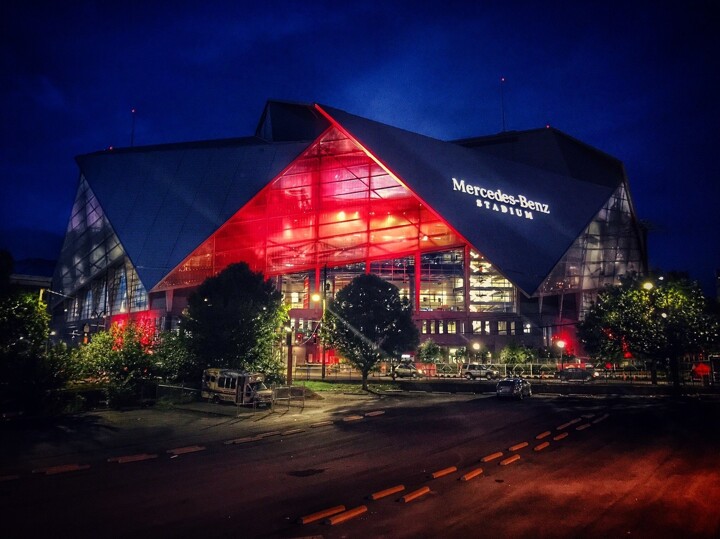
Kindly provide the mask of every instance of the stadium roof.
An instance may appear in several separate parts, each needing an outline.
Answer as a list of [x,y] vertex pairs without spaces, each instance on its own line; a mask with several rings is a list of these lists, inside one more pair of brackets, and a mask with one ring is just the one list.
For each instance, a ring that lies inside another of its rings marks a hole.
[[527,295],[532,295],[626,176],[620,162],[556,130],[544,129],[455,141],[443,141],[356,116],[332,107],[271,101],[266,105],[254,137],[109,150],[76,157],[82,175],[86,178],[147,291],[153,287],[295,159],[330,125],[335,125],[362,145],[371,155]]

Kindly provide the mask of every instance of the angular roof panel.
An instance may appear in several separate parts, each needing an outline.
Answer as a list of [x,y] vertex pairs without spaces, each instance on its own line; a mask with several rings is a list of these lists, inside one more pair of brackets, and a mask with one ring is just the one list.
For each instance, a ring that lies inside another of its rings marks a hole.
[[363,118],[329,107],[270,101],[266,106],[254,137],[122,149],[88,154],[76,158],[82,174],[87,179],[147,290],[152,288],[291,163],[331,123],[359,142],[372,156],[526,294],[532,295],[608,198],[625,179],[621,162],[552,128],[446,142]]
[[550,127],[532,130],[504,132],[496,135],[452,141],[457,144],[508,160],[522,163],[581,180],[602,185],[616,186],[623,181],[625,175],[622,162],[556,129]]
[[605,185],[578,180],[570,176],[503,159],[449,142],[445,142],[359,117],[334,108],[318,105],[319,109],[353,137],[488,259],[511,281],[527,294],[533,294],[556,264],[604,203],[612,194],[617,185]]
[[268,143],[256,138],[250,138],[103,151],[76,157],[81,173],[88,181],[129,257],[135,266],[143,285],[149,290],[261,189],[307,147],[307,143]]

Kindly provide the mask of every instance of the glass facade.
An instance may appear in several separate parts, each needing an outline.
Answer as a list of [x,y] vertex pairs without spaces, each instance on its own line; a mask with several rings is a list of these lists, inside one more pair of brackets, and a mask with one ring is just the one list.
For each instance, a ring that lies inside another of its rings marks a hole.
[[[473,342],[490,345],[490,336],[509,339],[515,336],[548,340],[546,315],[552,298],[576,295],[572,302],[581,311],[591,304],[601,286],[616,283],[623,274],[645,271],[643,235],[636,222],[625,185],[619,187],[588,224],[529,301],[490,261],[465,241],[444,219],[425,206],[412,191],[357,143],[336,127],[330,127],[289,165],[152,288],[149,295],[85,178],[81,178],[54,281],[68,298],[64,303],[64,321],[76,324],[113,317],[149,316],[150,298],[157,317],[177,316],[185,305],[188,292],[232,263],[243,262],[273,280],[291,309],[295,330],[306,337],[317,331],[320,305],[312,302],[312,294],[323,291],[328,300],[358,275],[373,273],[394,284],[411,307],[422,335],[446,346],[466,347],[473,336]],[[561,299],[552,323],[558,323],[568,309]]]
[[470,262],[469,289],[470,301],[468,311],[473,312],[515,312],[516,288],[495,269],[484,257],[475,251],[470,251]]
[[[552,295],[568,291],[597,290],[606,285],[617,284],[623,275],[633,272],[643,273],[644,269],[644,249],[640,232],[632,213],[625,185],[619,187],[573,244],[545,281],[539,290],[542,295]],[[592,300],[592,294],[586,298],[585,304]]]
[[85,179],[81,178],[56,272],[54,282],[59,283],[63,292],[67,297],[63,304],[65,321],[72,322],[96,319],[123,313],[145,311],[148,306],[148,295],[90,187]]
[[260,271],[269,277],[320,269],[325,266],[336,267],[404,257],[421,252],[438,251],[462,244],[460,239],[441,218],[429,210],[403,185],[361,149],[358,145],[335,128],[330,128],[276,179],[257,195],[155,287],[155,290],[195,286],[232,263],[246,261],[254,271]]

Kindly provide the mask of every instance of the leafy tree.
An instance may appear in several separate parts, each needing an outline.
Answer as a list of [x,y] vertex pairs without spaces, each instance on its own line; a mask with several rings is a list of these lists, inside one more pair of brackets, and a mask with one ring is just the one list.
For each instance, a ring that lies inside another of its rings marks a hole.
[[436,363],[442,359],[444,351],[440,346],[431,339],[426,339],[418,348],[417,358],[422,362],[429,363]]
[[659,360],[668,361],[674,386],[679,386],[679,362],[684,355],[704,352],[717,345],[720,331],[717,317],[712,315],[699,285],[680,275],[670,275],[666,278],[643,280],[637,274],[624,279],[620,285],[608,287],[601,292],[584,321],[578,325],[578,335],[589,353],[610,358],[618,358],[626,354],[649,358],[652,363],[652,381],[657,384],[656,367]]
[[28,411],[37,411],[48,406],[53,391],[63,386],[67,380],[68,373],[64,366],[63,355],[49,347],[49,315],[47,311],[47,305],[34,294],[19,291],[9,286],[3,286],[0,295],[0,407],[18,407]]
[[412,320],[409,307],[401,301],[398,288],[375,275],[360,275],[339,291],[335,299],[330,301],[326,313],[326,338],[333,347],[362,373],[362,388],[368,390],[367,379],[369,374],[383,358],[398,359],[403,352],[416,348],[419,341],[419,333]]
[[247,263],[232,264],[217,275],[206,280],[189,298],[187,310],[182,324],[189,337],[190,352],[198,359],[199,370],[209,367],[226,367],[249,371],[264,372],[270,380],[279,377],[283,367],[277,352],[278,334],[277,329],[285,324],[288,311],[282,300],[282,295],[270,280],[264,280],[261,273],[251,271]]
[[535,354],[531,349],[516,343],[510,343],[501,350],[499,356],[500,362],[510,365],[524,364],[533,362],[535,358]]
[[460,361],[477,362],[484,362],[487,357],[488,359],[489,349],[482,345],[477,348],[469,347],[462,347],[456,350],[455,355],[456,359]]
[[202,370],[195,355],[191,352],[189,338],[185,332],[164,331],[159,334],[153,350],[153,357],[159,373],[164,379],[174,382],[188,383],[196,385],[201,378]]
[[108,331],[102,331],[93,335],[89,343],[78,348],[76,354],[84,375],[107,383],[106,392],[111,406],[124,406],[138,403],[141,399],[144,385],[147,380],[154,378],[157,373],[157,368],[152,351],[152,342],[147,342],[147,332],[133,321],[123,325],[113,324]]

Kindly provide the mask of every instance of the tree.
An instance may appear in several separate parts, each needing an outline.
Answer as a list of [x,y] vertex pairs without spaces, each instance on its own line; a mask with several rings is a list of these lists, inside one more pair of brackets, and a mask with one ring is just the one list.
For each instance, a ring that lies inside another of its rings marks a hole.
[[469,362],[477,362],[484,363],[489,356],[490,352],[488,348],[478,343],[477,344],[469,347],[463,347],[456,349],[455,356],[456,361]]
[[362,388],[368,390],[367,381],[368,375],[382,359],[398,360],[402,353],[416,348],[419,341],[419,333],[412,320],[409,306],[401,301],[398,288],[375,275],[360,275],[339,291],[335,299],[330,301],[326,313],[328,344],[333,347],[362,373]]
[[720,330],[717,317],[712,315],[698,283],[689,280],[681,275],[672,275],[644,280],[637,275],[628,276],[619,285],[608,287],[602,291],[583,322],[578,325],[578,335],[589,353],[615,359],[628,355],[645,357],[651,359],[653,383],[657,383],[656,371],[658,361],[668,361],[674,386],[679,386],[679,363],[682,357],[687,354],[707,352],[712,346],[717,346]]
[[30,411],[35,411],[45,408],[50,401],[53,391],[63,386],[67,380],[68,373],[65,368],[62,354],[49,347],[49,317],[46,304],[33,293],[27,293],[14,289],[10,286],[3,286],[0,295],[0,407],[15,407]]
[[516,343],[510,343],[501,350],[499,358],[501,362],[510,365],[514,365],[531,363],[535,360],[535,355],[531,349]]
[[418,348],[418,352],[417,357],[419,361],[426,363],[434,363],[438,362],[442,359],[444,352],[440,346],[431,339],[426,339]]
[[76,351],[76,359],[80,364],[84,375],[106,383],[105,389],[110,405],[116,407],[136,404],[141,401],[145,382],[155,377],[158,369],[153,354],[153,342],[148,339],[148,333],[144,327],[132,321],[122,325],[114,323],[109,330],[95,333],[88,344],[80,346]]
[[190,383],[196,385],[201,378],[202,370],[197,359],[190,349],[189,336],[183,331],[178,332],[172,331],[164,331],[158,334],[156,344],[153,351],[153,355],[160,375],[165,379],[174,382]]
[[283,305],[282,296],[271,281],[264,279],[261,273],[251,271],[247,263],[231,264],[219,274],[204,281],[189,298],[187,310],[182,324],[189,337],[190,352],[198,359],[199,370],[209,367],[226,367],[249,371],[264,372],[270,380],[279,376],[282,371],[282,365],[275,351],[278,340],[278,328],[283,326],[287,318],[287,307]]

